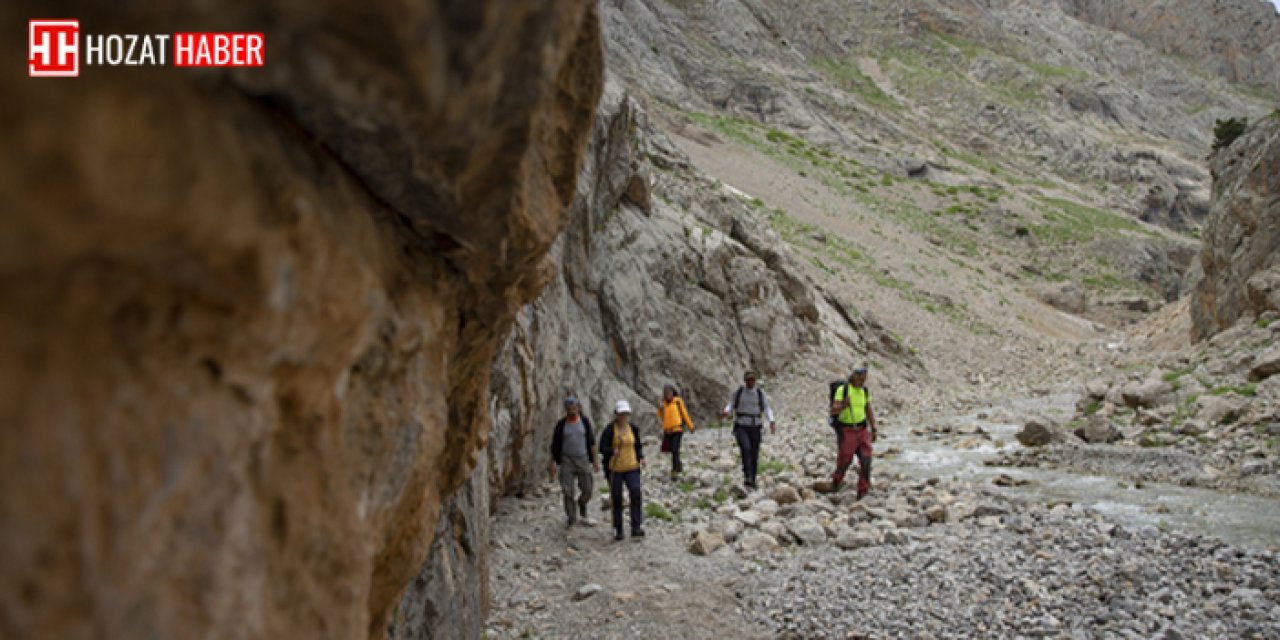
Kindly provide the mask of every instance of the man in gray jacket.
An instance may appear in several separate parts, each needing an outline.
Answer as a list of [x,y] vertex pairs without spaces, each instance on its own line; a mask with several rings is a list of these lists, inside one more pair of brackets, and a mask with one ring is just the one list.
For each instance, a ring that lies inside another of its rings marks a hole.
[[[594,522],[587,517],[587,510],[593,495],[593,472],[600,469],[591,422],[583,415],[577,398],[569,395],[564,401],[566,416],[556,423],[551,444],[551,459],[548,470],[554,480],[558,470],[568,527],[580,521],[583,526],[593,526]],[[576,482],[580,495],[575,497],[574,486]]]
[[721,419],[733,414],[734,418],[733,432],[740,450],[745,484],[748,488],[756,489],[756,479],[764,419],[767,418],[772,433],[776,433],[776,423],[773,411],[763,390],[757,386],[756,373],[747,370],[744,374],[744,385],[738,388],[720,414]]

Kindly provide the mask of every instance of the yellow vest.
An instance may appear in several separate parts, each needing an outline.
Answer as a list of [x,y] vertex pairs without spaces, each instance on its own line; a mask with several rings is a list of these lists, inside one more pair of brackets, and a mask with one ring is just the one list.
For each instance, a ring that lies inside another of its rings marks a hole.
[[614,449],[610,465],[611,471],[623,473],[640,468],[635,451],[635,441],[636,433],[634,427],[628,425],[624,433],[615,423],[613,434],[613,441]]
[[837,419],[842,424],[857,424],[866,420],[866,409],[868,402],[867,389],[846,384],[836,389],[835,402],[842,402],[845,398],[846,389],[848,390],[850,402],[849,406],[838,414]]

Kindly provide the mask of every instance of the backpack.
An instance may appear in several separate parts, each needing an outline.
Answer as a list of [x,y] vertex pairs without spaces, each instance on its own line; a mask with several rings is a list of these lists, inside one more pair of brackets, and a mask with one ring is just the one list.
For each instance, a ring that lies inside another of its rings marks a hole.
[[[763,416],[764,409],[764,405],[762,388],[758,384],[755,388],[757,397],[757,402],[761,412],[755,417],[759,418]],[[734,394],[733,409],[736,415],[740,403],[740,399],[746,385],[741,385]]]
[[[828,407],[835,403],[837,391],[844,386],[850,386],[846,380],[838,380],[829,383],[829,390]],[[829,426],[838,432],[838,426],[837,417],[829,415],[828,420]],[[863,389],[867,399],[868,405],[870,402],[870,395],[869,388],[864,386]]]

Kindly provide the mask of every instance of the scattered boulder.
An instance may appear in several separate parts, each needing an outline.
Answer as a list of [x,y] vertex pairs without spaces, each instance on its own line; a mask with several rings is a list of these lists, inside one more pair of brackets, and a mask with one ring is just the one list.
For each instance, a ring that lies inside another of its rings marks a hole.
[[1023,446],[1032,447],[1044,446],[1052,443],[1065,441],[1065,439],[1061,431],[1054,425],[1048,421],[1040,418],[1032,418],[1026,422],[1021,430],[1015,436]]
[[1122,389],[1121,393],[1122,399],[1126,406],[1133,408],[1146,407],[1153,407],[1161,403],[1172,391],[1172,386],[1160,378],[1153,378],[1145,381],[1128,383]]
[[938,504],[930,507],[926,510],[925,515],[930,523],[943,523],[946,519],[947,511],[945,506]]
[[769,553],[779,548],[779,544],[775,538],[765,533],[759,532],[753,532],[744,536],[740,543],[740,548],[743,553],[752,554]]
[[787,529],[802,543],[806,545],[816,545],[824,543],[827,539],[827,535],[824,529],[813,517],[807,516],[802,516],[790,520],[787,524]]
[[1007,474],[999,474],[992,482],[995,486],[1010,487],[1022,486],[1031,483],[1028,480],[1015,478]]
[[1268,350],[1263,352],[1256,357],[1249,373],[1250,380],[1258,381],[1267,378],[1280,372],[1280,346],[1274,346]]
[[1232,394],[1218,396],[1212,395],[1202,396],[1197,399],[1195,403],[1197,407],[1196,418],[1209,424],[1234,422],[1243,414],[1246,403],[1241,397]]
[[604,589],[600,584],[591,583],[583,586],[574,593],[573,600],[578,601],[586,600],[599,593]]
[[770,518],[778,512],[779,508],[779,504],[772,499],[766,498],[758,502],[753,506],[753,510],[759,512],[762,518]]
[[1123,434],[1104,416],[1096,414],[1089,417],[1086,424],[1076,430],[1074,434],[1082,440],[1091,444],[1109,444],[1123,439]]
[[1087,310],[1087,291],[1082,287],[1072,282],[1067,282],[1046,285],[1040,288],[1037,292],[1038,297],[1044,302],[1062,311],[1073,314],[1081,314]]
[[705,531],[698,531],[694,535],[689,547],[689,551],[695,555],[706,556],[714,552],[727,543],[724,536],[718,533],[712,533]]
[[864,528],[850,530],[846,530],[842,532],[836,537],[835,544],[838,548],[845,550],[859,549],[878,545],[879,541],[878,537],[874,531]]
[[789,485],[784,485],[777,488],[772,492],[770,497],[776,504],[781,505],[793,504],[800,502],[800,498],[799,494],[795,488]]
[[748,510],[746,511],[740,511],[734,514],[734,518],[748,527],[754,527],[759,525],[761,518],[761,516],[759,512],[752,510]]

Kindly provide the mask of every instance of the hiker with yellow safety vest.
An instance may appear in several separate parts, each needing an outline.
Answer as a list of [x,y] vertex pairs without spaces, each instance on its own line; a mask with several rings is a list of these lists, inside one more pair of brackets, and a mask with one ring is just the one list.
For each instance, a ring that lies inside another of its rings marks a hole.
[[685,404],[678,391],[672,384],[665,384],[662,397],[657,413],[663,431],[662,452],[670,453],[672,457],[671,478],[675,478],[679,474],[683,473],[683,467],[680,457],[680,447],[685,428],[691,433],[696,429],[688,413]]
[[840,488],[846,472],[856,456],[859,465],[857,485],[857,498],[861,499],[870,489],[872,444],[876,439],[876,422],[870,401],[869,392],[866,387],[867,367],[857,367],[850,375],[846,384],[837,388],[833,397],[829,413],[834,417],[837,432],[838,450],[837,463],[829,490],[833,493]]
[[633,538],[644,537],[641,483],[641,469],[646,466],[640,435],[630,422],[631,408],[627,400],[618,400],[615,406],[614,420],[603,432],[600,439],[599,450],[605,462],[605,473],[610,485],[610,498],[612,510],[612,522],[616,540],[623,540],[622,487],[627,487],[630,510],[631,534]]

